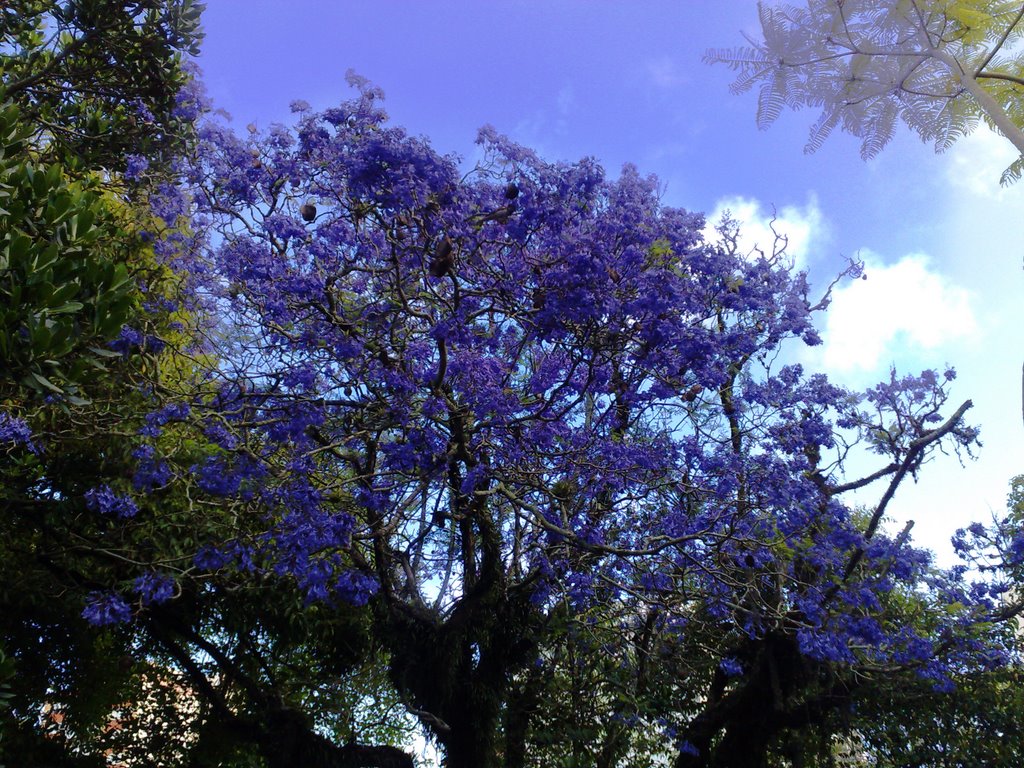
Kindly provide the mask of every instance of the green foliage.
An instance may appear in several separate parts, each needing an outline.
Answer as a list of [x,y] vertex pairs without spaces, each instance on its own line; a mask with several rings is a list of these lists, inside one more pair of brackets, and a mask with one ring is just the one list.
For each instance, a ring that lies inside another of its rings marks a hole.
[[71,0],[62,4],[47,0],[9,0],[0,9],[0,72],[8,94],[23,111],[25,120],[33,127],[34,142],[52,161],[79,161],[81,168],[121,172],[130,153],[166,162],[182,152],[190,132],[190,116],[177,110],[179,93],[190,77],[182,68],[183,55],[197,55],[200,38],[199,20],[203,5],[192,0],[138,0],[116,3],[105,0]]
[[[131,662],[145,645],[138,630],[96,630],[81,618],[85,594],[114,584],[128,589],[137,575],[154,566],[173,570],[187,564],[197,535],[208,534],[195,520],[227,525],[219,515],[197,516],[185,499],[159,499],[168,519],[149,513],[122,531],[86,508],[83,493],[100,485],[127,488],[136,433],[154,402],[139,384],[185,386],[191,366],[169,349],[166,370],[155,353],[125,355],[109,346],[127,324],[171,342],[179,339],[170,322],[190,318],[144,308],[143,303],[167,297],[177,285],[140,234],[143,228],[161,237],[145,198],[150,186],[167,177],[171,161],[190,145],[195,104],[182,55],[195,52],[200,5],[188,1],[114,3],[83,0],[63,3],[16,0],[0,5],[0,370],[0,410],[28,421],[41,451],[0,450],[0,647],[7,654],[0,666],[0,684],[10,706],[0,713],[0,753],[13,765],[99,765],[105,761],[83,745],[95,743],[108,724],[112,709],[131,697],[147,664]],[[147,176],[130,186],[122,179],[129,153],[145,160]],[[200,456],[204,446],[173,446],[179,453]],[[59,713],[59,719],[39,719],[44,710]]]
[[[1024,737],[1019,726],[1024,708],[1024,674],[1018,666],[995,671],[962,676],[957,682],[957,691],[940,694],[920,679],[876,680],[863,690],[855,705],[859,716],[847,719],[843,741],[855,752],[864,755],[876,768],[896,768],[900,766],[928,766],[932,768],[958,768],[969,764],[1009,768],[1019,765],[1024,749]],[[829,764],[822,758],[821,765]]]
[[70,181],[59,164],[43,165],[35,162],[26,140],[28,131],[15,106],[8,104],[0,108],[0,366],[23,385],[41,394],[68,394],[74,404],[83,383],[105,369],[105,362],[118,355],[102,345],[115,337],[138,303],[139,293],[129,276],[128,256],[139,247],[136,238],[121,227],[95,181]]

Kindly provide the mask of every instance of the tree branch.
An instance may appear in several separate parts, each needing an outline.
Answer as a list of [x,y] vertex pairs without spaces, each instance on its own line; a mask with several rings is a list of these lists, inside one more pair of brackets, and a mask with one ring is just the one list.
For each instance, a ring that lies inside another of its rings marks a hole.
[[[911,442],[907,453],[885,491],[870,520],[864,534],[865,543],[873,538],[889,503],[908,472],[918,465],[920,456],[928,446],[944,437],[955,429],[965,413],[973,404],[971,400],[967,400],[940,426],[925,433]],[[823,604],[827,604],[838,591],[841,584],[848,580],[863,557],[865,550],[863,546],[857,546],[851,558],[840,582],[831,587],[823,600]]]
[[977,78],[982,76],[982,72],[991,61],[1007,40],[1012,31],[1024,16],[1024,4],[1015,18],[1007,27],[997,42],[989,52],[984,60],[974,71],[974,76]]

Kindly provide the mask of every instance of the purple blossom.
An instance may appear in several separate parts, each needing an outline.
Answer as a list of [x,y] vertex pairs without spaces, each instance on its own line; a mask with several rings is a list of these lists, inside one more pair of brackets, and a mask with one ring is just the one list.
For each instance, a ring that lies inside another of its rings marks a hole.
[[188,200],[183,190],[178,186],[165,182],[159,185],[150,198],[150,206],[153,214],[162,220],[170,228],[176,227],[180,218],[188,212]]
[[130,519],[136,516],[138,512],[138,508],[134,500],[128,496],[116,494],[109,485],[103,485],[86,491],[84,495],[87,507],[91,510],[106,515],[113,516],[123,519]]
[[132,610],[128,603],[118,594],[114,592],[104,592],[94,591],[87,597],[86,605],[81,614],[84,619],[92,625],[100,627],[123,623],[130,621],[132,617]]
[[165,486],[169,482],[173,475],[171,468],[165,461],[157,456],[152,446],[144,445],[136,449],[132,455],[137,461],[133,477],[134,489],[148,493],[159,487]]
[[244,498],[253,494],[252,486],[266,474],[264,467],[247,455],[239,455],[232,461],[226,456],[218,455],[209,457],[201,464],[192,466],[191,471],[195,476],[199,487],[205,492],[215,496],[229,497],[241,493]]
[[139,430],[140,434],[152,437],[160,435],[162,431],[162,427],[169,423],[184,421],[189,415],[191,410],[189,404],[177,402],[169,404],[146,415],[144,426]]
[[207,545],[202,547],[195,555],[193,561],[197,568],[206,571],[216,571],[221,569],[228,565],[233,558],[231,554],[222,548],[215,547]]
[[209,109],[209,100],[206,95],[205,89],[200,78],[201,73],[197,65],[191,61],[185,61],[181,68],[190,76],[176,95],[172,112],[172,116],[180,120],[188,122],[193,121]]
[[161,604],[172,598],[175,590],[175,584],[173,578],[166,574],[150,571],[136,578],[133,585],[133,589],[139,596],[143,605]]
[[21,419],[0,411],[0,446],[5,444],[15,446],[22,445],[31,453],[39,455],[42,450],[34,443],[31,429],[25,421]]
[[845,639],[842,635],[825,629],[815,630],[804,628],[797,631],[797,638],[800,651],[807,656],[822,661],[846,664],[852,663],[856,660]]
[[1006,549],[1005,558],[1006,565],[1009,567],[1018,567],[1024,564],[1024,531],[1018,529],[1012,536]]
[[334,592],[339,598],[348,603],[356,606],[365,605],[377,592],[379,588],[377,581],[372,578],[354,571],[345,571],[337,575],[333,586]]
[[141,348],[145,342],[145,334],[127,325],[122,327],[118,338],[108,343],[108,346],[115,351],[127,356],[133,352]]
[[129,103],[139,118],[147,123],[156,123],[156,118],[150,108],[140,99],[134,99]]
[[237,447],[238,443],[237,437],[229,432],[223,424],[218,421],[209,421],[204,430],[204,436],[218,446],[227,450],[232,450]]
[[135,183],[140,180],[143,174],[149,167],[149,160],[144,156],[131,154],[126,157],[126,167],[124,173],[124,178]]
[[719,663],[719,667],[726,676],[731,677],[737,677],[743,675],[743,666],[738,660],[733,657],[724,657]]
[[144,343],[145,349],[152,354],[159,354],[166,346],[166,342],[158,336],[153,334],[147,334]]

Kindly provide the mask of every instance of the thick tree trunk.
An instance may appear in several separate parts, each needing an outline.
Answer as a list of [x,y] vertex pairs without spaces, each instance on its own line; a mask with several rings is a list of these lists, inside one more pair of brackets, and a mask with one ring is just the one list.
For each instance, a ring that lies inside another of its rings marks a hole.
[[408,694],[412,704],[410,708],[432,732],[444,750],[446,768],[489,768],[495,764],[497,731],[509,673],[508,665],[499,648],[494,648],[491,632],[481,632],[472,626],[460,627],[454,616],[440,626],[424,617],[391,621],[390,632],[405,637],[390,644],[392,677],[398,689]]
[[[850,705],[857,684],[800,655],[794,638],[783,635],[771,635],[756,642],[760,644],[759,653],[743,685],[718,697],[713,695],[706,710],[692,721],[684,736],[693,748],[678,752],[673,768],[768,768],[772,750],[783,753],[791,765],[799,767],[803,761],[798,734],[809,727],[821,725],[832,714]],[[813,696],[799,695],[813,687],[816,678],[821,686]]]
[[398,689],[409,696],[411,709],[430,730],[444,749],[446,768],[491,768],[498,765],[500,749],[498,734],[512,676],[534,648],[531,605],[522,595],[510,595],[500,577],[484,576],[444,621],[427,609],[418,609],[394,600],[389,606],[382,601],[377,614],[390,654],[392,679]]
[[727,730],[714,753],[713,768],[768,768],[768,742],[770,735],[761,723],[752,728],[736,723]]
[[[747,677],[738,687],[727,690],[728,683],[723,673],[717,672],[707,709],[690,724],[684,737],[690,746],[678,753],[674,768],[767,768],[768,749],[772,739],[786,727],[788,700],[791,691],[807,679],[808,669],[805,659],[800,655],[793,638],[782,635],[770,635],[755,641],[757,652]],[[720,735],[718,743],[711,747],[715,737]]]
[[525,768],[526,760],[526,747],[531,718],[539,703],[543,680],[540,669],[535,667],[530,672],[525,682],[511,694],[505,711],[504,734],[505,739],[503,768]]
[[260,752],[267,762],[268,768],[378,768],[415,768],[412,756],[395,747],[352,744],[338,746],[311,730],[301,714],[287,710],[278,710],[267,717],[259,742]]

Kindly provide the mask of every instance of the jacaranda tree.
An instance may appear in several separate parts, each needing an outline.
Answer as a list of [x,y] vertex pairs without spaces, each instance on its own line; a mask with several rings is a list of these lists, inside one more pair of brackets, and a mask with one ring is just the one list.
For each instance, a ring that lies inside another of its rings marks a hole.
[[[552,681],[535,670],[559,666],[559,648],[600,654],[592,638],[611,637],[634,695],[610,706],[615,717],[581,740],[572,759],[613,765],[655,734],[678,765],[758,766],[851,703],[857,682],[907,671],[941,688],[962,671],[1001,663],[1007,649],[989,629],[1001,586],[930,568],[928,555],[881,526],[892,495],[938,449],[969,451],[978,433],[963,420],[970,405],[948,406],[949,372],[893,377],[860,394],[776,361],[788,345],[819,343],[812,316],[828,305],[778,251],[741,254],[728,227],[720,244],[702,240],[702,217],[659,203],[656,181],[627,166],[613,182],[593,160],[551,164],[487,128],[480,133],[480,163],[468,170],[387,122],[378,91],[357,77],[358,98],[318,114],[296,102],[297,126],[237,134],[212,122],[201,130],[202,149],[188,173],[193,230],[208,246],[176,260],[218,323],[206,330],[206,349],[218,363],[186,402],[169,394],[145,421],[130,493],[95,497],[97,515],[174,494],[239,521],[202,546],[186,576],[214,588],[244,573],[293,582],[312,603],[347,613],[363,605],[373,643],[384,652],[395,688],[453,766],[526,765],[558,726],[535,703]],[[136,609],[115,592],[95,596],[87,611],[98,624],[152,617],[175,607],[170,587]],[[878,456],[877,471],[847,478],[843,459],[858,448]],[[878,502],[866,510],[852,510],[843,495],[878,484]],[[210,450],[182,460],[185,436],[200,433]],[[323,764],[349,764],[325,747],[316,758]],[[610,703],[616,692],[587,691]]]
[[[1009,651],[991,627],[1002,585],[930,568],[928,556],[882,526],[887,504],[937,449],[969,451],[978,435],[947,397],[952,371],[892,378],[861,394],[777,361],[794,345],[819,343],[812,319],[828,306],[779,250],[742,254],[729,224],[720,242],[705,242],[701,216],[660,204],[656,180],[627,167],[612,181],[595,161],[552,164],[486,128],[480,135],[480,162],[470,170],[386,121],[379,91],[355,77],[358,97],[319,114],[296,102],[297,125],[237,133],[210,121],[178,187],[163,185],[151,198],[159,218],[182,234],[153,256],[175,275],[195,321],[185,339],[160,339],[190,363],[174,377],[145,368],[139,383],[148,411],[121,424],[124,474],[60,481],[41,470],[35,484],[19,488],[25,510],[42,498],[74,512],[103,568],[90,569],[82,616],[105,632],[138,632],[141,651],[164,658],[237,739],[254,745],[267,765],[409,765],[408,754],[365,745],[353,700],[332,699],[351,722],[343,743],[323,737],[321,678],[383,659],[396,694],[456,768],[562,763],[616,765],[659,749],[678,765],[758,766],[802,748],[802,734],[834,731],[866,681],[906,674],[940,689],[964,672],[1000,664]],[[5,415],[0,443],[10,460],[28,464],[48,447],[49,433]],[[107,345],[130,362],[153,355],[145,315]],[[863,477],[846,476],[844,459],[858,449],[878,457],[878,469]],[[854,510],[843,495],[875,485],[877,504]],[[560,713],[554,703],[591,708],[593,722]],[[603,674],[589,675],[580,667],[599,654]]]

